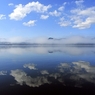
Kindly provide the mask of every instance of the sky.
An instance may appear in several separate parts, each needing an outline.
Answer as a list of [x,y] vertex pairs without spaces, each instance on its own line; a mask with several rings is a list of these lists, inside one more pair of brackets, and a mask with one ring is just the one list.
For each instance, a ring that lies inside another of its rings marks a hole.
[[41,37],[39,38],[47,37],[60,38],[78,36],[82,38],[83,37],[94,37],[95,35],[95,31],[94,33],[95,27],[95,1],[93,0],[1,0],[0,3],[0,38],[5,38],[13,40],[17,39],[19,40],[23,38],[27,39],[32,38],[36,38]]

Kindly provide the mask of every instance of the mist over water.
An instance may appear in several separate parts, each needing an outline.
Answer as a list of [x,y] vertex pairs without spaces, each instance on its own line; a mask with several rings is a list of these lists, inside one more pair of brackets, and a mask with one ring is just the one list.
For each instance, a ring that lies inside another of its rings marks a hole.
[[0,42],[1,44],[5,42],[12,43],[25,43],[40,44],[75,44],[79,43],[90,44],[95,44],[95,37],[93,36],[86,36],[88,37],[76,35],[75,36],[71,36],[63,37],[59,38],[61,37],[57,38],[43,36],[42,38],[42,36],[38,37],[30,38],[18,37],[4,38],[0,38]]

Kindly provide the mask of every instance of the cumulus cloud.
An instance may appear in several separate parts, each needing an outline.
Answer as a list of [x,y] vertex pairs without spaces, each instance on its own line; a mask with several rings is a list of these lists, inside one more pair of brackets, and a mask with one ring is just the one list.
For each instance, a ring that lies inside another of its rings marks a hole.
[[68,26],[72,23],[68,20],[64,20],[66,19],[63,17],[59,19],[61,20],[57,23],[61,26],[65,26],[63,27]]
[[0,14],[0,20],[6,19],[6,15]]
[[68,3],[68,2],[64,2],[63,5],[69,4]]
[[[65,16],[63,18],[65,19],[60,18],[60,20],[58,24],[61,26],[65,27],[71,25],[72,29],[73,28],[83,29],[90,28],[92,24],[95,24],[95,16],[94,18],[95,12],[95,6],[88,7],[88,8],[84,6],[86,5],[83,5],[84,0],[79,0],[75,1],[76,6],[77,4],[76,8],[74,8],[69,11],[68,10],[68,14],[65,10],[63,15]],[[61,9],[60,7],[59,9]],[[65,14],[67,15],[64,15]]]
[[92,24],[95,24],[95,17],[94,19],[95,11],[95,7],[89,7],[91,8],[81,9],[75,9],[71,10],[71,14],[72,13],[75,15],[71,16],[71,21],[72,19],[74,23],[73,28],[77,28],[82,29],[90,28]]
[[41,15],[40,19],[48,19],[49,15]]
[[62,6],[58,8],[59,11],[63,11],[64,10],[64,6]]
[[31,87],[38,87],[46,83],[50,84],[50,83],[47,78],[43,76],[39,76],[35,78],[31,78],[33,77],[26,75],[28,74],[23,71],[18,69],[16,70],[11,70],[11,71],[10,75],[13,76],[18,83],[18,84],[22,85],[25,84]]
[[35,26],[35,22],[38,20],[29,20],[31,21],[25,22],[22,24],[25,26],[29,26],[27,27]]
[[24,67],[25,68],[29,68],[31,70],[37,70],[36,66],[35,68],[36,65],[32,63],[28,63],[30,64],[24,64],[23,68]]
[[56,10],[52,12],[50,12],[48,13],[52,16],[56,16],[57,17],[61,15],[61,12],[59,12]]
[[[15,6],[15,8],[11,14],[9,14],[10,19],[16,20],[20,20],[27,16],[29,14],[33,11],[39,13],[46,13],[46,15],[42,15],[41,14],[40,19],[48,19],[48,17],[53,16],[58,17],[63,16],[59,19],[58,23],[61,27],[65,27],[70,26],[73,28],[84,29],[90,28],[92,24],[95,24],[95,16],[94,18],[95,12],[95,6],[87,7],[89,8],[85,7],[84,2],[84,0],[77,0],[72,3],[74,4],[77,6],[73,8],[70,8],[70,10],[65,10],[66,8],[64,7],[68,7],[65,5],[68,5],[67,2],[65,2],[58,8],[53,11],[48,11],[48,8],[49,10],[52,6],[51,5],[47,5],[41,4],[41,3],[37,1],[38,2],[29,2],[29,3],[25,5],[19,4]],[[28,22],[24,22],[23,25],[28,26],[34,26],[36,21],[34,19],[33,21],[31,20]],[[1,15],[0,18],[1,19],[6,19],[5,15]],[[9,5],[13,5],[11,2]],[[69,2],[69,4],[73,4],[71,3]],[[64,10],[64,14],[63,12]]]
[[80,7],[84,6],[82,5],[84,1],[85,0],[78,0],[74,2],[76,3],[75,4]]
[[13,6],[14,4],[13,3],[9,3],[8,6]]
[[65,8],[65,4],[66,6],[67,2],[64,2],[63,5],[58,8],[59,11],[63,11]]
[[25,5],[20,4],[15,6],[16,7],[11,14],[9,14],[10,19],[19,20],[20,20],[27,16],[27,14],[28,14],[33,11],[37,12],[38,13],[43,13],[49,11],[47,10],[53,6],[49,5],[46,6],[37,1],[38,2],[31,2]]

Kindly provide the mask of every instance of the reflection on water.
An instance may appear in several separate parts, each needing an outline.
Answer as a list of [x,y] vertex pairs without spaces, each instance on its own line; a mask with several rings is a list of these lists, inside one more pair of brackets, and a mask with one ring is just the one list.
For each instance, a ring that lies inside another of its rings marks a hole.
[[25,68],[29,68],[31,70],[36,70],[36,66],[35,68],[36,65],[34,64],[28,63],[30,64],[24,64],[23,68],[24,67]]
[[14,78],[17,82],[18,84],[23,85],[23,83],[24,83],[29,86],[32,87],[40,87],[38,86],[42,85],[46,83],[50,83],[47,79],[47,77],[42,76],[38,76],[35,78],[31,78],[33,77],[26,75],[28,74],[23,71],[18,69],[16,70],[11,70],[11,74],[10,75],[14,77]]
[[95,47],[90,47],[92,46],[88,47],[84,47],[80,46],[82,47],[70,46],[54,46],[50,47],[52,46],[46,46],[48,47],[44,46],[43,47],[41,46],[42,47],[36,46],[33,47],[29,46],[25,46],[27,47],[23,46],[22,47],[16,46],[12,46],[14,47],[10,46],[11,47],[6,46],[7,47],[3,46],[1,48],[0,46],[0,51],[1,53],[5,53],[6,51],[6,53],[17,54],[23,54],[31,52],[32,53],[46,54],[47,53],[54,53],[58,52],[62,53],[66,53],[74,55],[86,54],[93,53],[95,54]]
[[7,71],[0,71],[0,75],[6,75],[7,73]]
[[60,89],[59,85],[60,85],[64,87],[73,87],[82,89],[85,88],[89,89],[94,88],[95,88],[95,51],[94,47],[67,47],[63,46],[59,47],[60,46],[53,47],[47,46],[49,47],[34,47],[28,46],[24,47],[19,47],[13,46],[15,47],[11,47],[3,46],[5,47],[0,47],[0,89],[2,89],[2,94],[3,92],[3,91],[10,87],[14,88],[18,86],[21,86],[22,88],[26,86],[30,87],[31,89],[34,88],[38,88],[40,89],[41,87],[50,85],[52,88],[52,85],[58,85],[58,86]]
[[[52,69],[54,69],[53,72],[49,72],[48,70],[41,70],[41,72],[38,68],[37,70],[38,70],[37,72],[41,73],[41,74],[33,78],[31,74],[31,76],[27,75],[27,73],[22,70],[19,69],[13,70],[12,69],[10,75],[13,76],[17,83],[21,85],[25,84],[31,87],[39,87],[39,86],[44,84],[47,83],[49,84],[56,80],[58,82],[60,82],[66,86],[66,85],[78,87],[82,87],[82,85],[88,82],[93,83],[95,83],[95,66],[90,66],[90,63],[88,62],[83,61],[80,61],[76,62],[72,62],[71,64],[69,63],[61,63],[57,66],[56,71],[53,67]],[[36,65],[32,64],[26,64],[23,66],[30,66],[30,68],[28,69],[32,70],[36,70],[36,68],[34,66]],[[65,83],[65,80],[66,82],[68,78],[69,83],[73,81],[74,82],[73,86],[72,84],[68,84],[68,82]],[[52,76],[52,80],[50,79]],[[32,72],[31,70],[30,72]]]

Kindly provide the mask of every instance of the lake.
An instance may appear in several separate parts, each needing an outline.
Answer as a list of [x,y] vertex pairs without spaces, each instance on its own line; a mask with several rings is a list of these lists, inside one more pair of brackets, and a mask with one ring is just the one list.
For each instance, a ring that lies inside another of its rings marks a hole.
[[40,46],[22,45],[18,45],[20,46],[14,45],[1,45],[0,48],[0,95],[47,95],[45,94],[50,95],[55,93],[59,95],[60,94],[62,93],[62,95],[65,93],[66,95],[72,93],[76,95],[80,95],[84,94],[92,95],[92,93],[95,93],[94,88],[95,90],[95,47],[93,46]]

